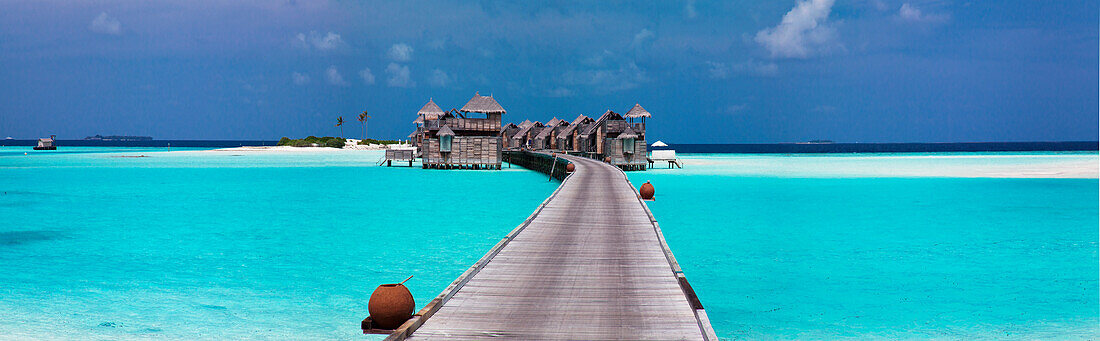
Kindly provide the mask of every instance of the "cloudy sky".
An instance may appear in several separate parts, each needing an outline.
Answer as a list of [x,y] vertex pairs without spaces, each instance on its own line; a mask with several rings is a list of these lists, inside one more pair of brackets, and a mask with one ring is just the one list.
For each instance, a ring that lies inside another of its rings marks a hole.
[[[371,113],[371,136],[402,139],[411,129],[415,111],[431,97],[444,109],[461,106],[477,91],[494,96],[508,111],[506,121],[597,115],[608,109],[623,113],[637,102],[653,113],[649,138],[682,143],[786,142],[825,139],[847,142],[911,142],[1096,140],[1098,135],[1098,82],[1100,7],[1096,1],[815,0],[594,2],[413,1],[379,2],[300,0],[192,0],[136,1],[7,0],[0,2],[0,136],[80,138],[95,134],[151,135],[160,139],[277,139],[283,136],[334,135],[336,115],[350,120],[364,109]],[[346,136],[360,136],[358,124],[345,128]]]

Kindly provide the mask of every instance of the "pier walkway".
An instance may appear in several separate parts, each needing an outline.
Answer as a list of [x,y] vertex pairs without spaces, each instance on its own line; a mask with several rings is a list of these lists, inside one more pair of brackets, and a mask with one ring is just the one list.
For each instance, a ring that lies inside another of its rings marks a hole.
[[411,320],[389,336],[388,340],[413,340],[501,338],[531,340],[629,340],[655,339],[715,340],[714,333],[703,309],[663,239],[659,227],[621,171],[613,166],[594,160],[564,155],[577,168],[534,213]]

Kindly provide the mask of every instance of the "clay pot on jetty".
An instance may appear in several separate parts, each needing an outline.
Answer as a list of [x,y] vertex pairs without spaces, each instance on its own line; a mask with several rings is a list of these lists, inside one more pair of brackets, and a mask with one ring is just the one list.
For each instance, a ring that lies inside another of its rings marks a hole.
[[401,283],[395,284],[385,284],[378,286],[371,296],[368,303],[368,309],[370,316],[377,328],[382,329],[395,329],[399,327],[406,321],[411,318],[415,307],[414,300],[409,290]]
[[570,173],[575,171],[575,165],[572,163],[568,163],[566,167],[566,171]]
[[639,191],[642,199],[651,200],[654,198],[655,190],[652,184],[648,181],[641,186]]
[[611,163],[611,158],[609,157],[605,157],[604,160],[605,163]]

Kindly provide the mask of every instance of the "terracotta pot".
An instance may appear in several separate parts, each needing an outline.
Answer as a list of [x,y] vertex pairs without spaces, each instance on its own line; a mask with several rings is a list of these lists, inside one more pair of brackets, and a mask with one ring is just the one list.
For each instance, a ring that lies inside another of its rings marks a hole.
[[575,165],[572,163],[568,163],[566,167],[566,171],[571,173],[575,171]]
[[414,300],[408,289],[402,284],[384,284],[377,287],[370,297],[368,304],[368,310],[371,318],[379,329],[395,329],[412,317],[415,306]]
[[654,198],[655,190],[652,184],[648,181],[641,186],[639,191],[642,198],[649,200]]
[[611,163],[611,158],[609,157],[605,157],[604,160],[605,163]]

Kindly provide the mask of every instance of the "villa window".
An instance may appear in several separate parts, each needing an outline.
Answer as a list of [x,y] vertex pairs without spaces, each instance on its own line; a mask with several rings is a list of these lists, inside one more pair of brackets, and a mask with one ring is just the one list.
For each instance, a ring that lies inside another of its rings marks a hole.
[[622,147],[623,152],[626,153],[633,154],[635,151],[635,139],[633,138],[625,138],[621,140],[623,144]]
[[443,135],[445,136],[440,136],[440,152],[451,152],[452,148],[453,136],[449,135]]

